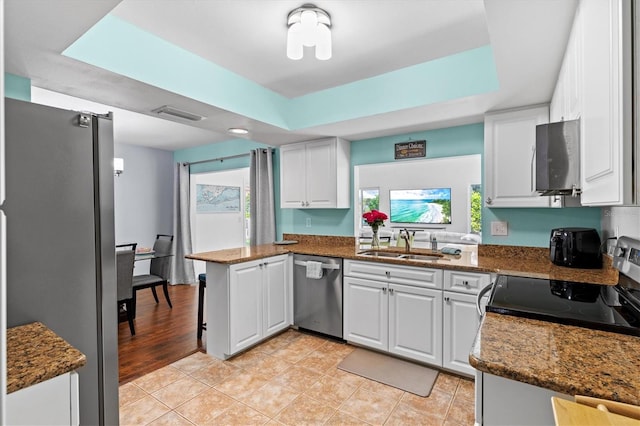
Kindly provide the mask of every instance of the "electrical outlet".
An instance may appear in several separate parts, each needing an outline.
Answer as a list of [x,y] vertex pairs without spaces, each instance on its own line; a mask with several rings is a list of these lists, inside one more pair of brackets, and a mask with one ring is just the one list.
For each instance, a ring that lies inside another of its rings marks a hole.
[[494,236],[507,236],[508,234],[508,222],[504,221],[492,221],[491,224],[491,235]]
[[311,218],[306,218],[306,227],[309,228],[311,227]]

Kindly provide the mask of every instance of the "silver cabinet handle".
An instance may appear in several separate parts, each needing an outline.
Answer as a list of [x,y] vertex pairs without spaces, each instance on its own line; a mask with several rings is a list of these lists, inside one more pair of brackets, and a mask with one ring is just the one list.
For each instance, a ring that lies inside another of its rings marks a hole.
[[382,289],[383,294],[386,294],[387,290],[386,286],[385,288],[384,286]]
[[390,278],[390,272],[388,271],[385,272],[387,278]]
[[463,285],[465,286],[469,286],[469,282],[467,281],[463,281]]
[[392,288],[390,288],[389,291],[390,294],[393,294],[394,293],[394,289]]
[[476,309],[479,316],[482,317],[483,313],[481,307],[481,301],[483,296],[487,293],[492,290],[494,283],[490,283],[490,284],[481,289],[476,298]]
[[486,200],[486,204],[490,204],[489,205],[493,203],[493,201],[491,197],[487,197]]
[[530,164],[531,179],[530,188],[532,193],[534,192],[535,188],[535,169],[534,164],[536,152],[536,147],[532,145],[531,166]]
[[302,201],[301,204],[302,207],[306,206],[305,205],[304,201]]
[[449,302],[450,301],[450,297],[444,297],[444,301]]

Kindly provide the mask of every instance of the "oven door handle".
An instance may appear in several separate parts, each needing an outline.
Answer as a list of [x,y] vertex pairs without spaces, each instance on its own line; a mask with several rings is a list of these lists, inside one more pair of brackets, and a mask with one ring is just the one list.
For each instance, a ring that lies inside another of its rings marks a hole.
[[476,309],[479,316],[482,318],[483,314],[481,306],[481,301],[484,295],[490,291],[492,290],[494,283],[491,283],[486,286],[480,290],[476,298]]

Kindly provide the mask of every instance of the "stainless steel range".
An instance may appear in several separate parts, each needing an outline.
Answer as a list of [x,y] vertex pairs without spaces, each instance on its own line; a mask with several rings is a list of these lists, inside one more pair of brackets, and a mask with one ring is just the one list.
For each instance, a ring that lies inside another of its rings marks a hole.
[[498,275],[485,311],[518,316],[614,332],[640,336],[640,240],[622,236],[617,243],[614,255],[614,267],[619,270],[619,281],[617,285],[588,284],[565,281]]

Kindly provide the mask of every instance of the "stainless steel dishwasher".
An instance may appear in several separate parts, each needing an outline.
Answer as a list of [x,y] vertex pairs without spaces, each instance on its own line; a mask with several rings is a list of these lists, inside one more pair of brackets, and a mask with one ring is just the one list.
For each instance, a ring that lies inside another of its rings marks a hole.
[[[294,259],[294,324],[300,328],[321,333],[341,339],[343,338],[343,301],[342,258],[335,258],[295,254]],[[307,278],[307,262],[319,262],[313,266],[321,267],[321,278]]]

